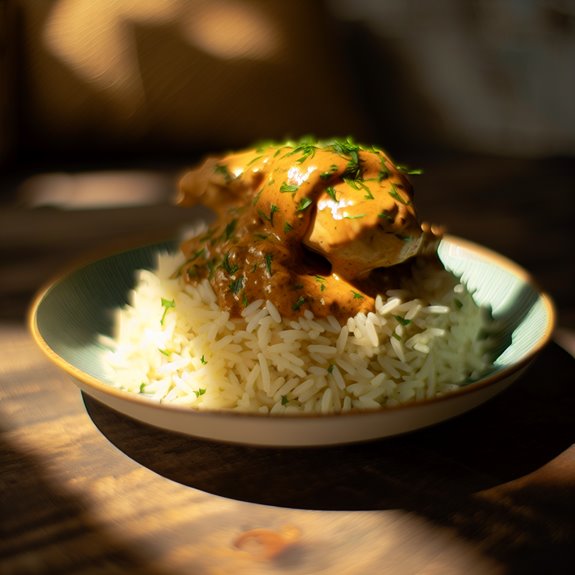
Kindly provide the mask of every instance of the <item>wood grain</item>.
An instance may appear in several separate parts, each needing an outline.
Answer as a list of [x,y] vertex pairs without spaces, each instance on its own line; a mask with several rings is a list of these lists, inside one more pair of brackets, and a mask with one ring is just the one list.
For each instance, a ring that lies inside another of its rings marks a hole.
[[575,566],[573,516],[575,477],[572,420],[574,401],[572,358],[555,345],[549,347],[529,375],[495,400],[466,416],[425,431],[398,438],[355,446],[323,449],[261,449],[212,443],[158,430],[133,421],[83,397],[69,379],[46,362],[20,323],[0,328],[4,359],[0,366],[0,435],[1,497],[0,570],[3,574],[104,573],[182,574],[263,573],[421,574],[568,573]]

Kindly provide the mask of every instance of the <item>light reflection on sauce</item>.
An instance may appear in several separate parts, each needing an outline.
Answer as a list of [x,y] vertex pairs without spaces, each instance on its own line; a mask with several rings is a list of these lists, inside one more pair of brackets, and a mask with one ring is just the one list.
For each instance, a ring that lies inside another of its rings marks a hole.
[[373,311],[375,296],[397,281],[399,276],[410,273],[410,262],[416,257],[429,257],[434,255],[437,239],[428,226],[423,229],[416,216],[411,185],[404,172],[380,149],[357,145],[350,139],[318,142],[305,139],[299,142],[272,144],[220,157],[211,157],[182,177],[178,202],[181,206],[203,203],[217,211],[218,219],[208,232],[183,243],[182,250],[189,262],[180,272],[189,283],[208,277],[221,307],[237,317],[252,300],[270,299],[283,317],[298,317],[308,308],[318,317],[333,315],[342,322],[360,311]]

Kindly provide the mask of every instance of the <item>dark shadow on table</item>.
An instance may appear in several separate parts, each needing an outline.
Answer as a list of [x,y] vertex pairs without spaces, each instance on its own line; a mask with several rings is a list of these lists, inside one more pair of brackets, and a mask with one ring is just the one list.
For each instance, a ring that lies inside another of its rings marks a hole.
[[0,571],[3,575],[34,574],[38,575],[96,573],[121,573],[127,575],[168,575],[165,570],[151,565],[154,558],[148,548],[135,545],[133,541],[123,540],[100,523],[91,513],[89,504],[65,486],[56,484],[47,472],[44,463],[38,460],[31,451],[14,442],[9,432],[0,427]]
[[569,447],[575,440],[573,422],[575,395],[573,380],[575,360],[556,344],[550,344],[522,378],[503,394],[468,414],[430,428],[397,437],[360,444],[315,448],[271,448],[236,445],[199,439],[155,428],[122,415],[86,396],[84,400],[89,414],[97,427],[111,442],[135,461],[174,481],[229,498],[271,505],[313,509],[360,510],[413,507],[420,498],[422,504],[437,504],[447,499],[476,492],[520,477],[539,468]]
[[[109,440],[132,459],[161,475],[178,482],[220,496],[267,505],[320,510],[370,510],[403,509],[417,514],[442,526],[455,529],[505,566],[505,573],[571,573],[575,565],[575,475],[572,461],[574,450],[567,451],[575,439],[573,423],[575,413],[574,358],[553,342],[547,347],[521,380],[499,396],[468,414],[430,428],[397,437],[360,444],[322,448],[262,448],[211,442],[157,429],[131,419],[85,396],[84,401],[94,423]],[[563,460],[568,460],[564,473],[545,474],[544,470]]]
[[[475,541],[510,568],[509,573],[534,573],[545,565],[545,573],[564,573],[574,566],[575,526],[575,473],[566,474],[572,479],[558,486],[550,482],[522,484],[522,478],[555,460],[574,443],[573,417],[575,413],[574,359],[556,344],[550,344],[522,378],[502,394],[468,414],[424,430],[389,439],[351,445],[317,448],[262,448],[211,442],[157,429],[123,416],[85,395],[87,410],[95,424],[110,441],[131,458],[161,475],[183,484],[224,497],[268,505],[321,510],[367,510],[404,509],[458,530],[463,535]],[[546,523],[550,516],[552,520],[552,530]]]

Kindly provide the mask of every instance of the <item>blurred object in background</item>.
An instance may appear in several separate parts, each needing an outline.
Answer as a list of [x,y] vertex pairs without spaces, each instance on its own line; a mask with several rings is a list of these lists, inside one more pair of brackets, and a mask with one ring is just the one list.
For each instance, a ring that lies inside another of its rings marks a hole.
[[356,138],[392,147],[391,152],[436,152],[441,150],[528,157],[575,154],[575,1],[569,0],[441,0],[429,3],[410,0],[295,0],[288,2],[245,0],[0,0],[0,109],[3,131],[0,153],[5,156],[9,148],[20,163],[80,161],[84,164],[121,158],[181,158],[195,153],[244,146],[258,139],[314,134],[320,137],[353,133]]
[[[0,0],[0,167],[7,162],[13,150],[15,129],[13,123],[15,111],[14,99],[16,92],[13,80],[14,76],[12,68],[15,62],[13,34],[13,25],[12,12],[7,0]],[[0,187],[0,200],[2,191]]]
[[412,0],[331,0],[330,4],[348,37],[346,44],[353,52],[355,79],[362,86],[365,105],[383,135],[391,129],[406,146],[443,147],[463,151],[517,156],[571,155],[575,153],[575,4],[572,0],[442,0],[431,2]]
[[331,35],[322,2],[297,1],[269,2],[262,0],[65,0],[7,0],[15,12],[17,26],[12,39],[17,43],[19,65],[14,87],[18,93],[18,150],[29,160],[66,154],[72,158],[97,154],[106,159],[115,154],[133,158],[142,153],[164,155],[242,146],[258,139],[301,135],[311,129],[319,135],[365,132],[344,72],[341,53]]

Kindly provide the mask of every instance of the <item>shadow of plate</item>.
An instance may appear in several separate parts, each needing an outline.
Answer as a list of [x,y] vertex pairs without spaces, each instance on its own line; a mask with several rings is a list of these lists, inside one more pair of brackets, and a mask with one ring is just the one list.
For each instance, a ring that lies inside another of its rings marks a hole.
[[405,435],[359,444],[317,448],[266,448],[213,442],[152,427],[114,411],[84,394],[86,409],[97,428],[119,449],[138,463],[171,480],[220,496],[267,505],[324,510],[365,510],[401,508],[429,514],[451,506],[454,500],[520,477],[537,469],[565,450],[575,439],[572,423],[575,389],[572,384],[575,360],[554,342],[547,347],[523,377],[504,393],[471,412],[442,424]]

